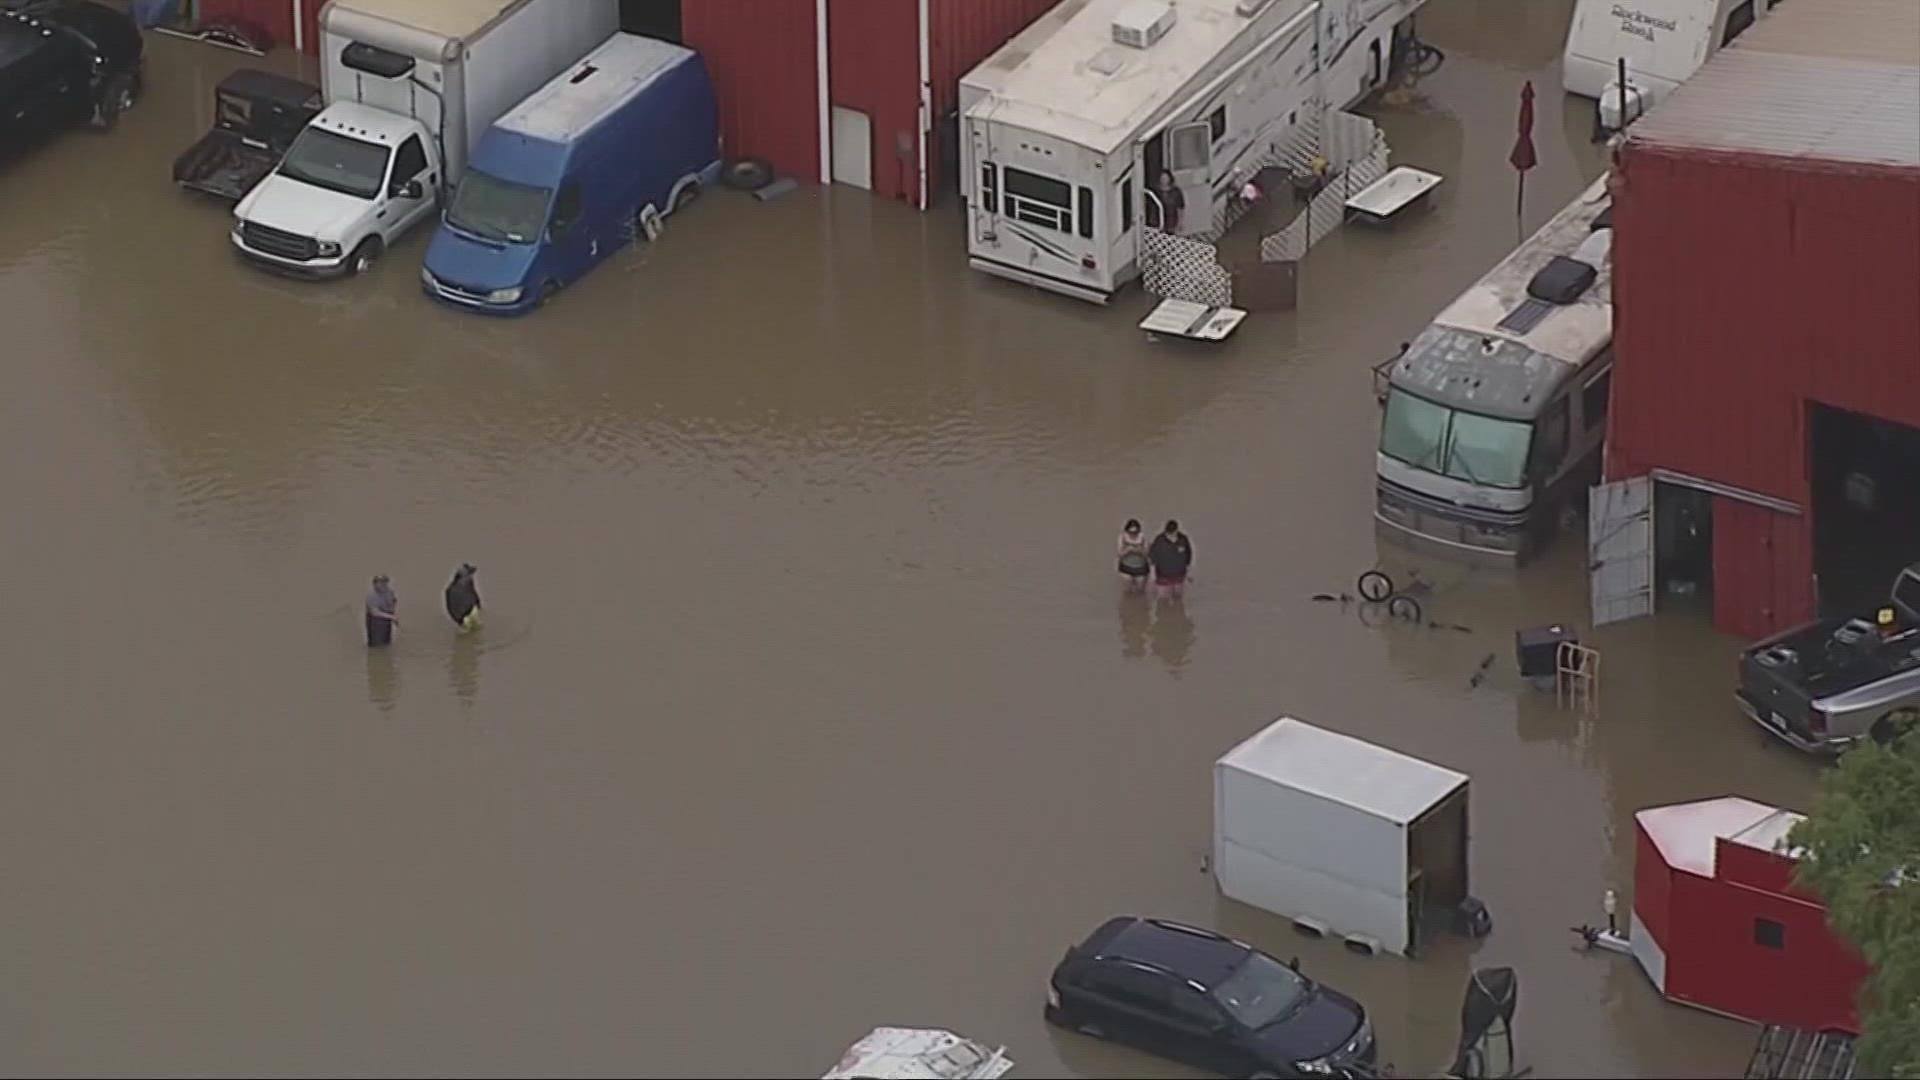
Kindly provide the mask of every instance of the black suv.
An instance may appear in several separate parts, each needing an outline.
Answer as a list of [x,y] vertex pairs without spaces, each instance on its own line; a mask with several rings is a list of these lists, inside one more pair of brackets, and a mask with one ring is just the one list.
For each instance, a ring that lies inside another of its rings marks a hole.
[[1045,1016],[1051,1023],[1126,1044],[1202,1069],[1234,1077],[1370,1077],[1377,1052],[1372,1027],[1361,1004],[1298,973],[1298,963],[1284,964],[1249,946],[1209,931],[1163,920],[1127,916],[1110,919],[1063,958],[1051,977]]
[[0,5],[0,156],[5,156],[54,131],[86,121],[108,129],[137,100],[142,85],[143,41],[137,26],[127,14],[92,0],[18,0]]

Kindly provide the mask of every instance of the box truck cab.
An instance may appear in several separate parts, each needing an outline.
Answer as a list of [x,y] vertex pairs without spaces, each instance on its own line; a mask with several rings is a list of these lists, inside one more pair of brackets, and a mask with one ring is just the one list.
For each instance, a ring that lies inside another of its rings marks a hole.
[[330,0],[320,12],[320,72],[325,108],[288,151],[288,165],[275,170],[238,204],[231,239],[238,252],[259,264],[313,278],[364,272],[409,226],[427,217],[461,176],[472,145],[495,119],[612,34],[619,24],[617,0]]
[[433,211],[441,168],[437,147],[429,131],[414,119],[351,102],[342,102],[324,109],[296,138],[277,167],[237,203],[231,241],[241,253],[257,262],[307,276],[330,277],[365,271],[392,240]]
[[[1730,43],[1781,0],[1577,0],[1563,56],[1563,88],[1569,93],[1598,99],[1600,124],[1608,130],[1617,130],[1650,108],[1693,74],[1712,53]],[[1624,59],[1627,74],[1624,115],[1617,70]]]
[[621,32],[504,115],[481,138],[430,242],[420,277],[427,295],[470,310],[516,315],[541,304],[640,233],[653,236],[662,217],[688,204],[720,169],[716,100],[706,68],[696,52],[661,41]]

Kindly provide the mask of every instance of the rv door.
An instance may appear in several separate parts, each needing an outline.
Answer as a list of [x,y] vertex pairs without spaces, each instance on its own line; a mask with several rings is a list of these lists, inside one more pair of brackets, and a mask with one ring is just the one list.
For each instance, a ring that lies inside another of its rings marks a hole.
[[1211,124],[1202,121],[1173,127],[1167,133],[1167,166],[1182,197],[1183,206],[1175,231],[1181,235],[1194,235],[1208,232],[1213,224]]

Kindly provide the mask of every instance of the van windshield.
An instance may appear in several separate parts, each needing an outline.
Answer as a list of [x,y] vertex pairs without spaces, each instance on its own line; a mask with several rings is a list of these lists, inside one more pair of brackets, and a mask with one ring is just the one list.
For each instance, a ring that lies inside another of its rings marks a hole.
[[458,185],[447,214],[447,224],[453,228],[488,240],[529,245],[537,240],[543,229],[552,192],[550,188],[537,187],[505,180],[470,167]]
[[385,178],[390,150],[385,146],[356,139],[323,129],[309,126],[295,140],[278,168],[280,175],[315,186],[367,199],[377,197]]
[[1524,486],[1532,429],[1527,422],[1499,419],[1443,406],[1397,389],[1390,391],[1378,449],[1384,454],[1413,467],[1482,486],[1516,489]]

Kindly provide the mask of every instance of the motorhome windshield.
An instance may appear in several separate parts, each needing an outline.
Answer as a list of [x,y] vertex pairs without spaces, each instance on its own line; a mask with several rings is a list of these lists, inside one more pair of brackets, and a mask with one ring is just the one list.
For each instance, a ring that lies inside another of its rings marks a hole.
[[1484,486],[1514,489],[1524,486],[1532,431],[1530,423],[1495,418],[1443,406],[1395,388],[1389,394],[1381,431],[1379,451],[1412,467]]
[[353,138],[321,128],[310,126],[301,133],[289,149],[278,169],[279,174],[304,183],[366,199],[376,198],[385,178],[390,150],[386,146]]
[[471,167],[459,184],[449,207],[446,220],[450,227],[488,240],[518,244],[530,244],[537,241],[543,230],[552,193],[551,189],[508,181]]

